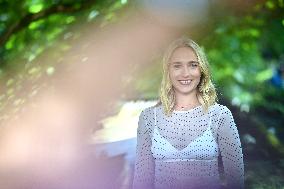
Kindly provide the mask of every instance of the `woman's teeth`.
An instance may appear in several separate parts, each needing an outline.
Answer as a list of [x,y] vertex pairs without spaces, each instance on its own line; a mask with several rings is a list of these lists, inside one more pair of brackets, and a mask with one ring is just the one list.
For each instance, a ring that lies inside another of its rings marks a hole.
[[189,85],[190,84],[192,80],[180,80],[179,82],[183,85]]

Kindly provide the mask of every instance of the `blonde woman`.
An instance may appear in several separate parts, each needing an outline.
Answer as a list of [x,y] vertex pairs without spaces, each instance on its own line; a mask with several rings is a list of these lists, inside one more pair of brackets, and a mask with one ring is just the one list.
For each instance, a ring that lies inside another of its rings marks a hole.
[[[133,189],[148,189],[152,188],[159,189],[208,189],[227,188],[231,189],[244,187],[244,169],[242,149],[237,128],[230,110],[226,106],[216,103],[217,98],[215,89],[210,77],[209,66],[205,55],[200,47],[193,41],[185,37],[182,37],[171,44],[165,54],[163,60],[163,76],[160,93],[160,102],[155,106],[143,110],[139,118],[137,137],[137,147],[134,180],[133,185]],[[223,167],[224,179],[220,179],[220,167]],[[220,166],[220,162],[224,165]]]

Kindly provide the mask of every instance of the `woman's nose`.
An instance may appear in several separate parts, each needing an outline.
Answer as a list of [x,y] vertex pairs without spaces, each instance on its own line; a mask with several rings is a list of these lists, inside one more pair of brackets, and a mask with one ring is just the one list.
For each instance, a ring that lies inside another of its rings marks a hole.
[[185,67],[184,65],[182,74],[185,78],[186,77],[190,75],[190,71],[188,67],[186,66]]

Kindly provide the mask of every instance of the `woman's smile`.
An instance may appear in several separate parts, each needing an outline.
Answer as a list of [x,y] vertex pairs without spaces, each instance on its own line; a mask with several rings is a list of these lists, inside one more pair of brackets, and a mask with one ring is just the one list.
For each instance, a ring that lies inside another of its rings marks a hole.
[[177,80],[181,83],[179,84],[186,85],[191,85],[189,84],[193,81],[191,80]]

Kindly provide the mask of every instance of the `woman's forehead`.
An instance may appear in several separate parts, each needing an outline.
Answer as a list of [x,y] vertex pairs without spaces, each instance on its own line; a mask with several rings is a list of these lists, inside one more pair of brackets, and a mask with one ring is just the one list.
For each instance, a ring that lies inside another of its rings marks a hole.
[[193,60],[197,60],[197,57],[195,52],[192,48],[188,47],[178,47],[178,48],[174,50],[170,58],[170,60],[171,62],[183,60],[188,61]]

